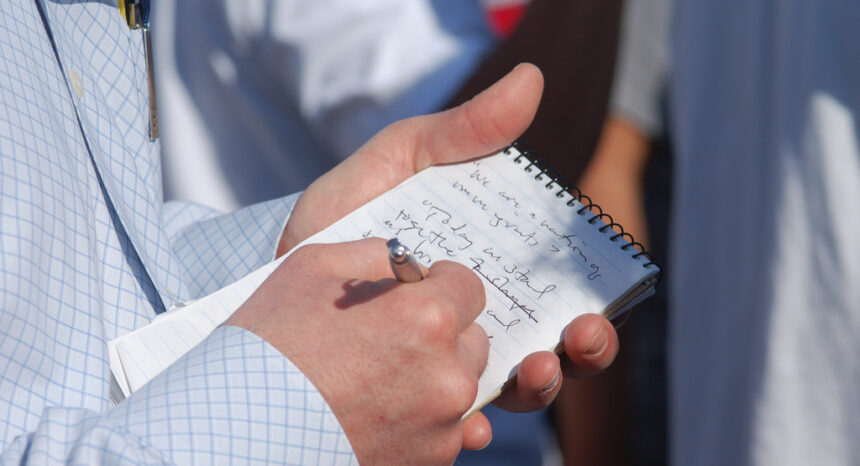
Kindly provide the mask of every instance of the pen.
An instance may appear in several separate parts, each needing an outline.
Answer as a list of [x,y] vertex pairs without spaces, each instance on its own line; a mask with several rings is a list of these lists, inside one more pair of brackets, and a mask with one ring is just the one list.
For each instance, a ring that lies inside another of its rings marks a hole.
[[155,85],[153,50],[151,34],[149,23],[151,12],[150,0],[119,0],[118,5],[120,13],[126,21],[130,29],[134,30],[141,29],[143,36],[143,42],[145,57],[145,66],[147,77],[149,100],[148,114],[149,120],[149,140],[154,142],[159,136],[158,110]]
[[398,238],[393,238],[386,243],[389,249],[389,261],[393,272],[397,280],[404,282],[416,282],[423,279],[423,274],[419,263],[410,249],[399,242]]

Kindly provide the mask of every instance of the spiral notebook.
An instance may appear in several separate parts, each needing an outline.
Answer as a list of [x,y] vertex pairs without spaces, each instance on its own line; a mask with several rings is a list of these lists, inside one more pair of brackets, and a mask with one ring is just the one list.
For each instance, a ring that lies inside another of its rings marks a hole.
[[[479,382],[479,392],[471,411],[480,408],[500,393],[525,356],[535,351],[560,350],[560,339],[566,324],[583,313],[599,313],[609,317],[625,311],[652,293],[662,270],[633,238],[586,196],[522,145],[515,144],[495,155],[460,164],[432,167],[414,176],[302,243],[333,243],[375,236],[385,238],[395,237],[412,248],[414,254],[426,266],[437,260],[453,260],[470,268],[482,279],[487,296],[486,307],[476,320],[487,332],[491,346],[487,367]],[[284,258],[280,258],[219,291],[185,306],[169,311],[146,326],[109,343],[115,399],[123,398],[151,379],[201,341],[243,303]]]

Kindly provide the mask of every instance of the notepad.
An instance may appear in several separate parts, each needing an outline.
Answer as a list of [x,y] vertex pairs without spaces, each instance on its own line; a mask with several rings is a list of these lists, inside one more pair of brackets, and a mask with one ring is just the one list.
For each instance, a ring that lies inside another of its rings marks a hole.
[[[497,154],[465,163],[427,168],[302,243],[334,243],[370,237],[399,238],[426,267],[438,260],[456,261],[473,270],[482,280],[486,294],[486,307],[476,320],[490,337],[490,351],[487,366],[479,381],[478,396],[469,412],[479,409],[501,392],[525,356],[535,351],[558,351],[565,326],[579,315],[592,312],[609,316],[622,312],[652,294],[661,269],[641,247],[590,200],[564,180],[553,176],[544,163],[518,146],[512,146]],[[109,353],[119,398],[134,392],[200,342],[235,311],[284,259],[278,259],[215,293],[161,315],[150,324],[109,343]]]

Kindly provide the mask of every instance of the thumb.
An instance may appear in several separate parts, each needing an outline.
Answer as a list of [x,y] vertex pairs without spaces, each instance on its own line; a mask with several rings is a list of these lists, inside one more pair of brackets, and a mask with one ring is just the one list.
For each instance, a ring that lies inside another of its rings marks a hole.
[[347,199],[338,199],[351,207],[346,213],[370,200],[424,169],[434,165],[462,162],[496,152],[512,142],[526,130],[535,116],[543,89],[543,77],[538,68],[531,64],[521,64],[493,85],[462,105],[443,112],[401,120],[388,126],[370,140],[353,155],[323,177],[312,188],[318,189],[323,186],[354,185],[357,178],[363,180],[362,185],[353,190]]
[[495,152],[512,142],[529,126],[537,110],[543,88],[543,77],[535,65],[521,64],[492,86],[469,101],[455,108],[436,114],[414,117],[391,124],[371,139],[353,155],[314,182],[303,194],[295,208],[279,245],[278,254],[282,254],[304,239],[420,171],[430,166],[465,161]]
[[400,124],[413,127],[403,133],[415,135],[412,166],[408,168],[411,175],[430,166],[464,161],[495,152],[514,141],[529,127],[536,113],[543,89],[543,78],[539,69],[531,64],[525,63],[519,65],[492,86],[458,107],[435,114],[404,120]]

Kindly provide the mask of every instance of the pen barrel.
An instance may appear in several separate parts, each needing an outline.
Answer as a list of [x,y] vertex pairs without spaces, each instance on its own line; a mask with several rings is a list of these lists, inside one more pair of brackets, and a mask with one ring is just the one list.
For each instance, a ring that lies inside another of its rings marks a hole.
[[148,136],[150,141],[158,139],[160,132],[157,101],[155,83],[155,74],[154,67],[153,50],[151,33],[148,27],[143,29],[144,46],[148,87],[149,103],[148,107],[149,123],[149,132]]
[[395,276],[400,282],[416,282],[423,279],[423,274],[420,265],[413,255],[410,253],[407,260],[399,263],[392,259],[391,262],[391,266]]

